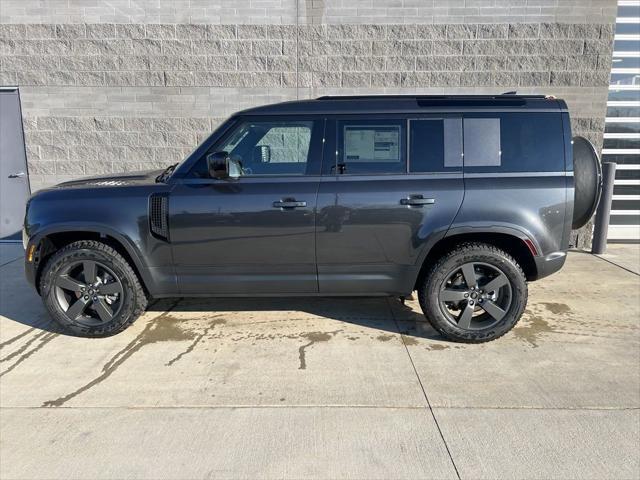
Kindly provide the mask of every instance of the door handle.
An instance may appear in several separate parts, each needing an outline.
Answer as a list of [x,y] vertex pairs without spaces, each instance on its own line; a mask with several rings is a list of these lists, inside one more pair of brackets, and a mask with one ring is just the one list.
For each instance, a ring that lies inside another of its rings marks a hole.
[[306,201],[287,200],[283,200],[281,201],[277,201],[273,202],[273,206],[274,208],[278,208],[291,209],[301,207],[306,207],[307,205]]
[[8,175],[8,178],[12,179],[13,178],[21,178],[26,176],[25,172],[17,172],[19,173],[15,173]]
[[436,199],[430,198],[425,198],[421,195],[411,195],[401,199],[400,202],[401,205],[412,206],[420,206],[434,204]]

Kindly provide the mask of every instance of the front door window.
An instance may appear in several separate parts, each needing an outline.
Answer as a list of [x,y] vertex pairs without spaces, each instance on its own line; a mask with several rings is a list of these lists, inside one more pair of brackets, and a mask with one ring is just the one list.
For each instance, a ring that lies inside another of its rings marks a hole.
[[314,122],[309,121],[242,122],[216,150],[228,152],[234,158],[241,162],[243,169],[243,175],[302,175],[306,174],[313,126]]

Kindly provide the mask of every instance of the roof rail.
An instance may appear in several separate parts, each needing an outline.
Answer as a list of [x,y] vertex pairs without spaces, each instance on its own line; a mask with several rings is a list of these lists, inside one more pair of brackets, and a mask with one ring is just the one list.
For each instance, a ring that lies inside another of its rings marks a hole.
[[337,95],[329,95],[317,97],[316,100],[373,100],[378,99],[382,100],[387,99],[394,99],[439,100],[458,100],[465,99],[469,100],[474,99],[493,99],[498,100],[506,98],[504,97],[515,98],[513,97],[520,98],[544,99],[545,95],[519,95],[515,92],[506,92],[501,94],[477,95],[347,95],[343,96]]

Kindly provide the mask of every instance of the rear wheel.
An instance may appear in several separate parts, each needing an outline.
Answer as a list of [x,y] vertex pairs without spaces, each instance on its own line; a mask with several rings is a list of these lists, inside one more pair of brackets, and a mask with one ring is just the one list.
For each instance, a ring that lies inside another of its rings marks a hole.
[[109,246],[97,241],[79,241],[68,245],[51,257],[45,266],[40,281],[40,289],[44,303],[54,320],[67,330],[77,335],[95,337],[107,336],[120,332],[136,320],[146,307],[147,301],[146,296],[135,273],[127,262],[119,253]]
[[525,275],[515,260],[505,252],[490,245],[477,243],[462,244],[439,259],[426,276],[419,290],[420,304],[428,320],[440,333],[451,340],[472,343],[487,342],[500,337],[513,328],[520,318],[526,306],[527,298],[527,287]]

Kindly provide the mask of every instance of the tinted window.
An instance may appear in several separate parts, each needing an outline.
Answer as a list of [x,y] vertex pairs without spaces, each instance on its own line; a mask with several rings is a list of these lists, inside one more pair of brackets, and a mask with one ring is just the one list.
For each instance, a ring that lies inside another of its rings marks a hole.
[[500,119],[496,118],[464,118],[464,160],[465,166],[471,167],[478,166],[501,166],[500,150],[501,138],[500,123]]
[[441,172],[449,169],[462,167],[462,120],[458,118],[448,118],[446,119],[411,119],[410,124],[410,153],[409,168],[411,172]]
[[313,122],[253,122],[241,124],[228,140],[220,145],[219,150],[228,152],[242,162],[245,175],[278,174],[304,174],[308,157]]
[[639,155],[615,154],[606,153],[602,155],[602,160],[609,162],[614,162],[618,164],[640,164],[640,159]]
[[[638,90],[609,90],[609,100],[622,101],[638,101]],[[620,60],[627,61],[632,60],[636,63],[631,65],[619,64],[615,64],[616,68],[622,67],[627,68],[640,68],[640,56],[635,58],[620,58]]]
[[606,125],[606,133],[640,133],[640,122],[608,122]]
[[353,121],[337,121],[337,142],[338,146],[337,159],[337,165],[338,173],[353,174],[386,173],[406,173],[406,165],[404,149],[405,140],[404,121],[353,120]]
[[560,114],[552,113],[507,113],[483,118],[464,118],[464,161],[465,169],[469,168],[473,171],[490,171],[513,172],[560,171],[564,170],[564,154],[563,131]]
[[502,156],[502,163],[506,171],[564,171],[564,151],[563,130],[560,114],[552,113],[533,113],[531,114],[505,114],[501,116]]
[[[320,123],[311,121],[266,121],[247,121],[239,124],[219,143],[207,152],[222,151],[227,152],[234,158],[241,162],[244,176],[259,175],[301,175],[306,174],[312,135],[314,124]],[[194,170],[195,176],[208,178],[206,156],[198,162]]]
[[638,113],[638,106],[611,106],[607,108],[606,117],[636,117]]

